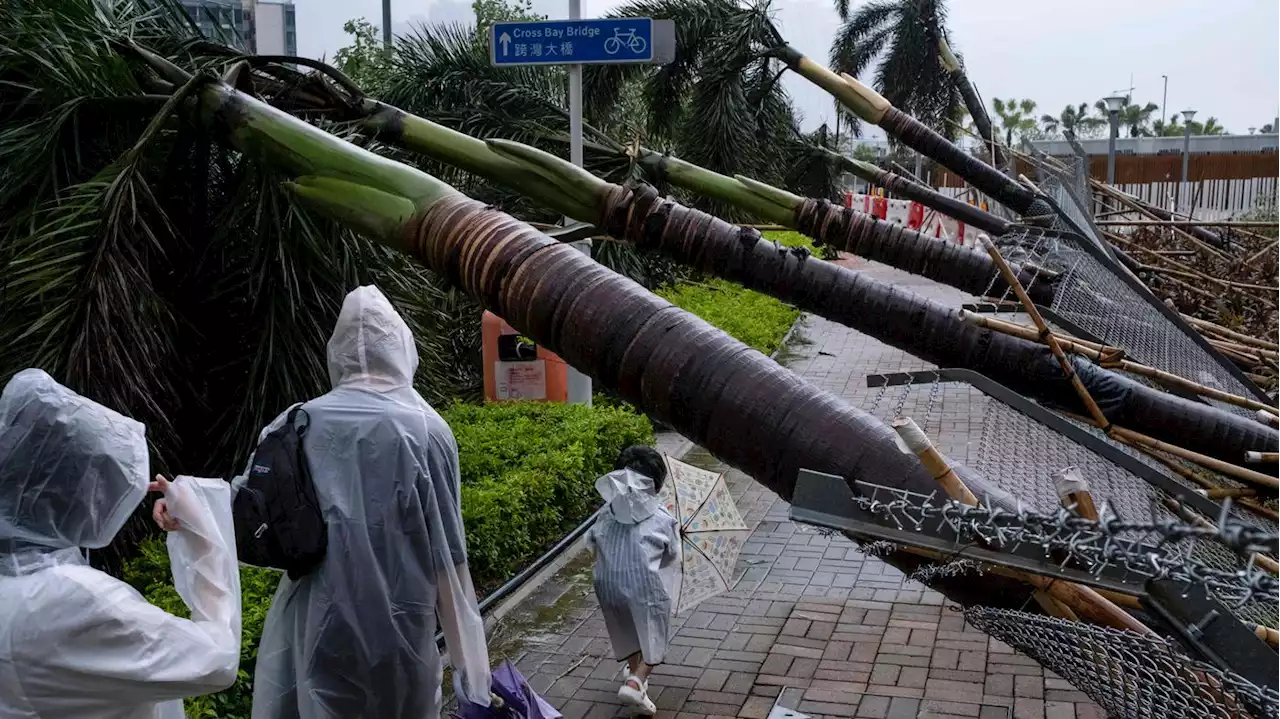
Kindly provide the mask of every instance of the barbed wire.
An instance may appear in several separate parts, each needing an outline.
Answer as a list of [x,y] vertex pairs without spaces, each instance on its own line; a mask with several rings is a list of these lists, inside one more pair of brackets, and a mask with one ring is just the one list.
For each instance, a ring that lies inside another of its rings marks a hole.
[[898,529],[935,532],[945,526],[963,538],[970,538],[1011,552],[1023,545],[1039,546],[1048,558],[1057,552],[1062,565],[1075,563],[1097,576],[1109,566],[1148,579],[1162,579],[1210,588],[1223,602],[1239,607],[1251,601],[1280,602],[1280,581],[1248,560],[1243,560],[1241,569],[1233,571],[1212,568],[1188,557],[1186,552],[1174,551],[1181,542],[1217,541],[1243,556],[1276,551],[1278,534],[1229,518],[1226,511],[1210,526],[1193,525],[1175,520],[1129,522],[1109,513],[1100,521],[1087,520],[1063,508],[1051,514],[1018,507],[1014,511],[993,505],[988,501],[971,507],[933,493],[927,495],[856,480],[855,504],[871,514],[893,523]]

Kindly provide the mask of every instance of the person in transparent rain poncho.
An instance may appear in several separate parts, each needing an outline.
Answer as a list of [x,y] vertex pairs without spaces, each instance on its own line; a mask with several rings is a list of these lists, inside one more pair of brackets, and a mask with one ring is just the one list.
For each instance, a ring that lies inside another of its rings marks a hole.
[[22,370],[7,383],[0,400],[0,718],[182,719],[182,698],[223,690],[235,682],[239,663],[241,607],[228,484],[222,480],[179,477],[171,483],[158,476],[150,487],[165,494],[171,516],[181,527],[166,537],[175,588],[190,610],[190,620],[173,616],[152,605],[130,586],[89,566],[81,550],[106,547],[138,506],[148,490],[148,450],[143,425],[70,391],[39,370]]
[[[490,677],[484,631],[468,569],[460,502],[460,479],[457,445],[446,422],[412,387],[419,359],[409,327],[378,288],[366,285],[347,294],[327,349],[331,392],[302,405],[310,421],[302,446],[328,529],[328,553],[316,569],[295,581],[283,575],[267,617],[258,652],[252,712],[254,719],[435,719],[441,711],[442,662],[436,647],[437,611],[453,666],[455,690],[473,704],[490,706]],[[263,430],[262,437],[284,423],[287,411]]]
[[615,470],[599,478],[595,485],[607,505],[587,535],[587,545],[595,554],[594,587],[616,660],[627,662],[628,675],[618,693],[619,700],[639,714],[653,715],[657,709],[647,695],[648,678],[653,668],[663,662],[669,639],[673,587],[679,552],[678,523],[661,505],[658,495],[668,474],[662,455],[652,448],[638,445],[623,449],[615,465]]

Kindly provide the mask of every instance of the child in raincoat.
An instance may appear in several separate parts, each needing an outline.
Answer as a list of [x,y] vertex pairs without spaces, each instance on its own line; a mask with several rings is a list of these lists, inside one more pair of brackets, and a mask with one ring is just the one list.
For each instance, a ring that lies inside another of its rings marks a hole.
[[647,695],[648,678],[654,666],[662,663],[668,645],[672,602],[672,589],[679,553],[678,522],[662,507],[658,496],[668,473],[661,455],[651,447],[636,445],[622,450],[613,471],[599,478],[595,486],[608,505],[587,535],[588,546],[595,553],[594,586],[616,659],[627,662],[628,675],[618,693],[618,699],[641,715],[652,716],[657,710]]

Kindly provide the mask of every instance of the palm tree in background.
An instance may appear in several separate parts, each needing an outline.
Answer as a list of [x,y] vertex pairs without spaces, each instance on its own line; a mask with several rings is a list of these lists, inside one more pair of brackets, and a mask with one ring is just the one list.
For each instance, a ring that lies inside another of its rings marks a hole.
[[1047,134],[1069,133],[1081,138],[1087,138],[1097,135],[1107,124],[1107,119],[1090,115],[1088,103],[1080,103],[1076,105],[1066,105],[1058,116],[1046,114],[1041,117],[1040,121]]
[[[1127,128],[1128,137],[1136,137],[1151,136],[1153,132],[1150,125],[1155,112],[1159,110],[1159,105],[1149,102],[1144,105],[1133,104],[1131,97],[1126,96],[1124,103],[1118,113],[1119,126]],[[1109,113],[1104,102],[1100,100],[1094,105],[1103,117],[1108,117]]]
[[864,5],[851,14],[848,0],[836,0],[836,8],[843,21],[833,42],[829,60],[833,70],[858,77],[876,64],[874,87],[897,108],[913,116],[949,139],[954,138],[957,130],[955,123],[961,114],[962,98],[951,74],[939,60],[939,50],[946,18],[945,3],[941,0],[882,0]]
[[999,98],[993,98],[993,108],[1000,120],[1001,128],[1005,133],[1005,145],[1012,147],[1015,135],[1020,138],[1033,132],[1038,129],[1037,122],[1034,113],[1036,109],[1036,102],[1026,98],[1019,100],[1015,99],[1003,100]]

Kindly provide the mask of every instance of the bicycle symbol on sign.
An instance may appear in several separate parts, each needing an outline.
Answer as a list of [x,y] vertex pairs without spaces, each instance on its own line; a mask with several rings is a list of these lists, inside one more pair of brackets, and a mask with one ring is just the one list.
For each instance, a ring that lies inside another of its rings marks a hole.
[[634,28],[624,31],[620,28],[615,28],[613,37],[606,39],[603,48],[606,54],[613,55],[619,52],[624,45],[633,53],[638,55],[645,52],[647,44],[644,38],[637,36]]

